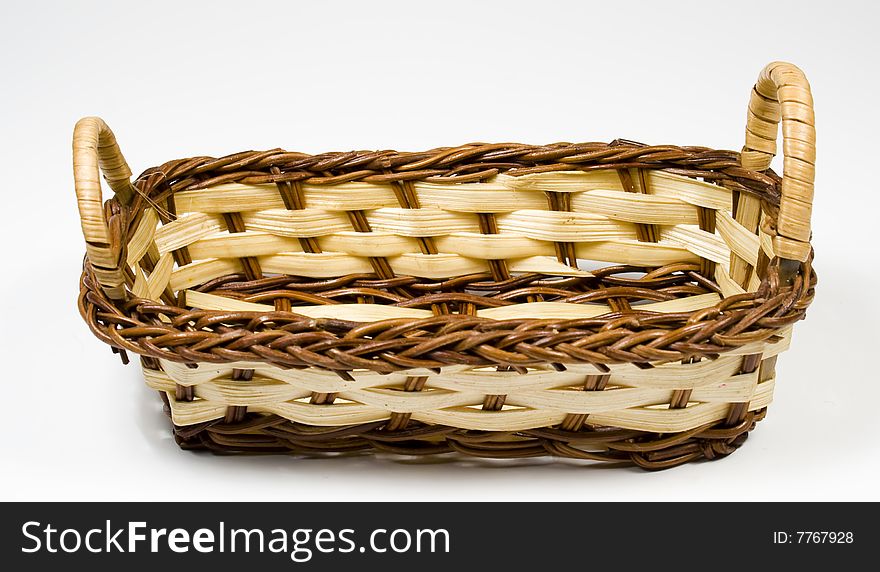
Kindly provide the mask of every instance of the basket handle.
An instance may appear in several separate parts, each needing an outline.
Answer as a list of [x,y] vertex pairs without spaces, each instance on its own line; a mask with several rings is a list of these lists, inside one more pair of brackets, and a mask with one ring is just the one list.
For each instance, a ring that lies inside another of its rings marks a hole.
[[775,254],[782,259],[805,262],[811,253],[811,217],[814,188],[816,150],[815,145],[815,122],[812,96],[809,84],[802,70],[792,64],[784,62],[772,62],[763,69],[752,91],[748,109],[745,144],[741,155],[742,167],[760,172],[768,169],[777,151],[777,125],[782,121],[784,164],[781,199],[775,237],[773,241]]
[[108,295],[115,299],[120,299],[125,297],[122,252],[122,220],[119,215],[105,216],[99,172],[103,171],[105,179],[122,205],[128,204],[134,196],[134,189],[130,179],[131,173],[112,132],[102,119],[95,117],[85,117],[77,122],[73,136],[73,164],[75,187],[83,234],[86,242],[88,260],[98,281]]

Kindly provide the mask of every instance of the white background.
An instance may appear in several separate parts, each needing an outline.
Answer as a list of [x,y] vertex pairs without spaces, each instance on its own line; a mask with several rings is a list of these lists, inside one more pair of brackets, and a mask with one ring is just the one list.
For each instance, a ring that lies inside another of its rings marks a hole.
[[[880,468],[878,312],[878,198],[877,3],[835,2],[471,2],[432,2],[151,2],[5,3],[0,10],[0,146],[2,202],[2,389],[0,499],[478,500],[687,500],[834,499],[879,500],[876,471]],[[143,386],[138,365],[125,366],[88,332],[74,305],[83,248],[71,176],[70,136],[78,117],[95,114],[107,119],[135,173],[172,158],[276,147],[311,152],[373,148],[414,150],[479,140],[539,143],[627,138],[648,142],[740,149],[749,90],[763,65],[777,58],[800,64],[812,82],[816,102],[819,156],[813,233],[820,287],[806,322],[797,325],[792,349],[780,358],[776,396],[767,416],[743,448],[728,459],[653,473],[547,460],[507,463],[444,460],[428,464],[382,456],[326,459],[221,457],[179,451],[174,444],[156,394]]]

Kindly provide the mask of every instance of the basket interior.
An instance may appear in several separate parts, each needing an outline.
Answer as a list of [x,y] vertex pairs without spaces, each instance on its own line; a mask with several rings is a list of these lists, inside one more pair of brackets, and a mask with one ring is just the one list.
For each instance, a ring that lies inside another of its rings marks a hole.
[[[361,322],[449,314],[465,314],[494,319],[592,318],[622,312],[682,313],[712,307],[727,297],[757,290],[773,252],[770,238],[764,233],[778,192],[776,176],[742,171],[736,153],[697,148],[653,147],[618,143],[543,147],[473,145],[421,154],[358,152],[313,156],[275,151],[174,161],[145,172],[137,181],[138,194],[129,219],[126,256],[131,295],[185,308],[224,311],[293,311],[304,316]],[[752,230],[736,219],[741,196],[748,196],[758,222]]]

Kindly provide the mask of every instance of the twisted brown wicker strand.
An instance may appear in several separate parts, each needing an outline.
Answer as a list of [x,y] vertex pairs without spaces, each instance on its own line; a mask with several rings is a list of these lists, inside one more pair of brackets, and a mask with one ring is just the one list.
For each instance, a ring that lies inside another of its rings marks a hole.
[[554,428],[544,428],[512,433],[471,431],[449,427],[412,423],[404,430],[388,430],[385,421],[344,427],[322,428],[299,424],[275,415],[248,415],[238,423],[225,423],[221,420],[185,427],[174,426],[175,441],[184,449],[205,450],[218,454],[279,454],[316,455],[329,452],[355,453],[369,451],[418,456],[452,453],[495,459],[519,459],[549,455],[572,459],[598,461],[637,466],[649,470],[667,469],[699,459],[711,460],[729,455],[745,442],[749,433],[766,414],[766,409],[748,413],[736,425],[712,424],[675,434],[662,434],[640,431],[586,426],[577,432]]
[[[112,346],[146,356],[184,363],[266,362],[285,368],[314,366],[339,372],[360,368],[385,373],[416,368],[434,369],[455,364],[527,367],[547,363],[592,363],[601,371],[601,364],[666,362],[697,357],[715,357],[724,352],[774,336],[778,330],[802,318],[813,296],[815,277],[807,263],[792,285],[781,285],[773,265],[758,291],[722,299],[715,307],[690,312],[661,314],[633,311],[577,320],[495,320],[460,314],[448,314],[421,319],[399,319],[366,324],[333,319],[314,319],[291,312],[236,312],[187,309],[136,298],[118,306],[97,286],[86,265],[79,301],[80,312],[96,336]],[[411,276],[384,281],[351,275],[328,283],[367,285],[381,297],[392,297],[381,288],[408,283],[410,288],[436,289],[435,293],[395,303],[399,305],[422,306],[466,301],[490,305],[501,303],[511,291],[502,284],[483,281],[482,288],[501,290],[500,297],[481,297],[443,290],[443,284],[421,283]],[[609,288],[564,298],[586,299],[625,295],[648,299],[664,298],[663,289],[658,296],[626,285],[622,292]],[[321,282],[296,284],[319,299]],[[538,276],[519,277],[541,284]],[[337,292],[324,300],[332,302]],[[458,279],[459,287],[468,282]]]

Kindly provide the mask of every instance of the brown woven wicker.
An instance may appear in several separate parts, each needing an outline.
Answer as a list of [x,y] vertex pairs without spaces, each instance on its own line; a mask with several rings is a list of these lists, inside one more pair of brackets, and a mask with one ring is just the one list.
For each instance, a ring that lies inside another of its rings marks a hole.
[[[654,470],[733,452],[763,416],[772,397],[777,355],[788,347],[793,323],[803,318],[814,292],[810,224],[815,155],[812,101],[807,80],[793,64],[773,63],[764,69],[751,95],[744,152],[632,143],[472,144],[414,153],[359,151],[311,155],[277,150],[175,160],[147,170],[134,181],[109,128],[98,118],[81,119],[74,132],[74,174],[87,251],[79,299],[79,310],[93,332],[127,362],[127,352],[139,353],[147,384],[163,396],[180,446],[226,453],[305,453],[370,449],[412,455],[456,452],[485,457],[556,456],[629,463]],[[784,138],[784,178],[769,169],[780,119]],[[102,205],[99,168],[116,195]]]

